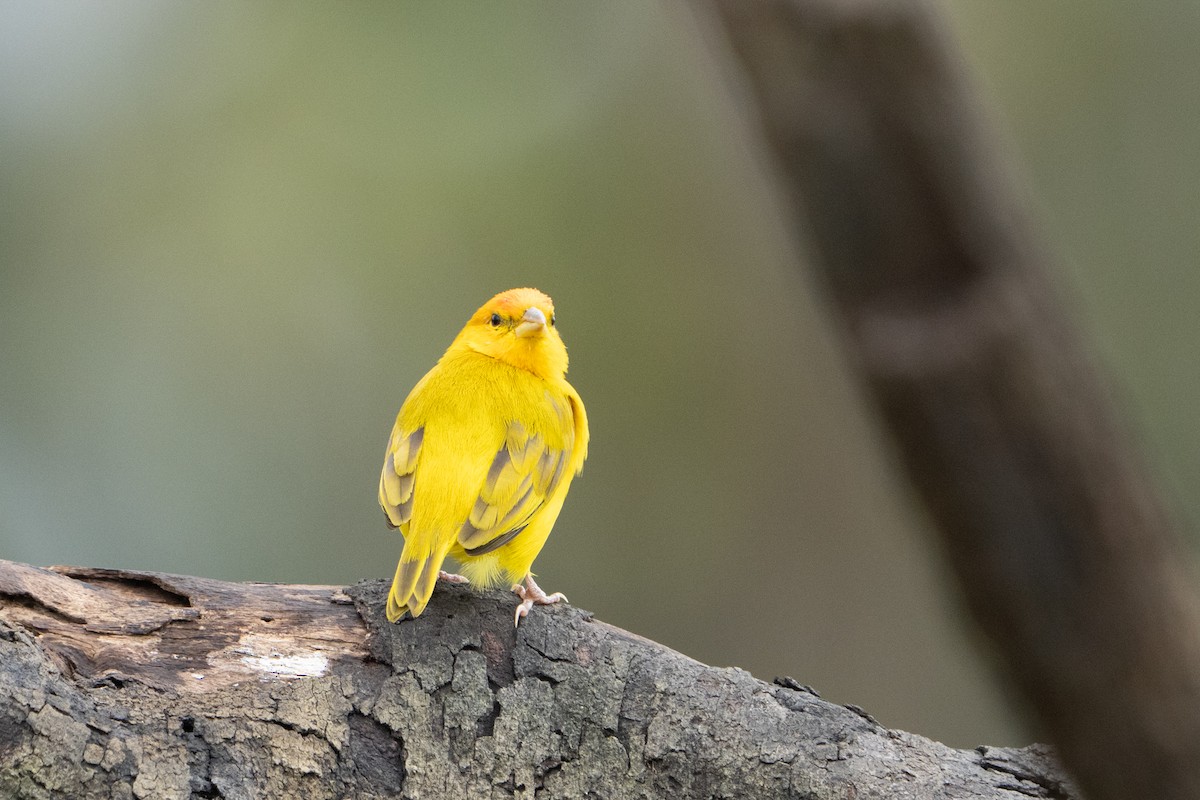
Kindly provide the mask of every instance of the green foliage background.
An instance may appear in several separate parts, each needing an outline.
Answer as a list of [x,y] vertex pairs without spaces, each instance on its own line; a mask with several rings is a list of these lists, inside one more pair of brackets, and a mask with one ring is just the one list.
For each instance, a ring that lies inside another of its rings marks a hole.
[[[593,428],[592,456],[537,567],[543,584],[606,619],[711,663],[797,677],[833,699],[865,706],[884,722],[961,746],[1029,740],[960,614],[950,585],[837,349],[837,334],[812,291],[722,74],[684,4],[148,3],[102,3],[5,2],[0,15],[0,557],[39,563],[81,563],[270,581],[340,583],[391,575],[401,540],[385,528],[373,496],[385,439],[402,399],[477,306],[498,290],[532,284],[552,294]],[[1062,267],[1062,281],[1156,467],[1181,500],[1180,517],[1196,520],[1197,442],[1198,243],[1200,6],[1178,3],[1126,9],[1114,2],[978,2],[944,2],[948,22],[1017,161]]]

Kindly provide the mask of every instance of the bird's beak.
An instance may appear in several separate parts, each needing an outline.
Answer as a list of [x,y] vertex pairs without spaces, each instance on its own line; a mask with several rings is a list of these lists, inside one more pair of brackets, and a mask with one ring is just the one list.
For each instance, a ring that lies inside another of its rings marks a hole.
[[530,307],[524,314],[520,322],[516,327],[515,332],[518,337],[525,337],[540,334],[544,329],[546,322],[546,318],[543,312],[539,309],[535,307]]

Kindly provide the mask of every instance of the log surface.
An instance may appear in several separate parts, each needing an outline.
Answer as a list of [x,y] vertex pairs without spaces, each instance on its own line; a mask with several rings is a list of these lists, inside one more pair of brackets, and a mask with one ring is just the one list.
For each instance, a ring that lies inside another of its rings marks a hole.
[[569,605],[537,609],[514,630],[512,595],[440,584],[423,616],[391,626],[383,616],[386,583],[372,580],[349,588],[226,582],[178,575],[66,567],[43,569],[0,560],[0,796],[7,798],[122,798],[254,800],[258,798],[715,798],[1066,798],[1076,796],[1045,748],[956,750],[913,734],[885,729],[862,710],[831,704],[789,678],[768,684],[739,669],[709,667],[656,643],[610,626]]

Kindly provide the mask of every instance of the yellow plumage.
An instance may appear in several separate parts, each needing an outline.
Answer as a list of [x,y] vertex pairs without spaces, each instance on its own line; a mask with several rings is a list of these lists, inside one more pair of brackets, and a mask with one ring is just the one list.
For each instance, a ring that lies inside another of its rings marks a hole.
[[536,289],[514,289],[495,296],[473,315],[434,368],[421,379],[403,404],[388,442],[379,488],[379,500],[391,526],[399,528],[406,540],[387,602],[387,618],[395,623],[407,612],[417,617],[426,607],[447,554],[455,558],[472,584],[489,587],[502,580],[525,585],[513,587],[524,601],[518,606],[517,620],[535,603],[553,602],[562,595],[546,596],[533,580],[530,569],[556,521],[571,482],[586,458],[589,434],[585,410],[577,392],[564,378],[568,363],[566,349],[556,329],[552,300]]

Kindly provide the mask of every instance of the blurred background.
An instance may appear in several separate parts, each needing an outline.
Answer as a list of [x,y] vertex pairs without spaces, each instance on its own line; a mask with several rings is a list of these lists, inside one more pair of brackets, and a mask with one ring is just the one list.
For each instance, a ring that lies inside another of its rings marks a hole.
[[[954,588],[837,349],[837,336],[773,203],[718,61],[685,5],[637,2],[484,4],[9,3],[0,4],[0,557],[41,564],[70,563],[197,574],[226,579],[340,584],[391,575],[402,541],[385,526],[374,496],[385,442],[400,403],[477,306],[498,290],[532,284],[552,294],[593,430],[591,457],[537,566],[542,583],[602,618],[715,665],[738,665],[767,680],[785,674],[897,726],[958,746],[1024,744],[1033,739],[958,605]],[[1200,515],[1196,365],[1200,183],[1200,4],[1151,4],[1132,16],[1120,2],[946,2],[940,6],[1040,216],[1077,316],[1114,379],[1115,392],[1187,524]]]

